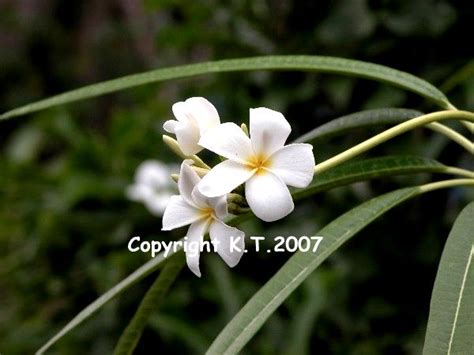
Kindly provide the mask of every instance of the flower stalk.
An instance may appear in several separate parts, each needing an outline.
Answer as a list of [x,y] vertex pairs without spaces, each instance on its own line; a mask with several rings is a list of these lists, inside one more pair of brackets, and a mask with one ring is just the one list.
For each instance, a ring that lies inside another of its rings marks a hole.
[[474,179],[449,179],[451,180],[446,180],[434,182],[419,186],[420,190],[422,193],[431,191],[443,188],[459,186],[474,186]]
[[194,161],[195,166],[205,169],[210,170],[211,168],[200,158],[196,155],[187,156],[187,155],[183,153],[177,141],[171,137],[167,135],[163,135],[163,140],[166,145],[178,156],[183,159],[190,159]]
[[447,111],[440,111],[420,116],[404,122],[393,127],[357,145],[321,163],[316,165],[314,169],[316,174],[320,173],[334,167],[359,155],[390,139],[415,128],[426,125],[430,123],[450,119],[457,119],[474,122],[474,114],[466,111],[459,111],[449,110]]
[[474,144],[468,139],[454,130],[448,127],[437,122],[431,122],[426,127],[444,135],[461,146],[466,149],[469,153],[474,154]]

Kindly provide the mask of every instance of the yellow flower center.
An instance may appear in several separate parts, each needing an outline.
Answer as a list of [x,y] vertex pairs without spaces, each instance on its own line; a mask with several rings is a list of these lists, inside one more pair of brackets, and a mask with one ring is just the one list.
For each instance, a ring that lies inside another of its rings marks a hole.
[[252,156],[247,159],[247,167],[252,170],[257,169],[256,174],[261,174],[265,172],[266,170],[270,165],[270,160],[269,158],[261,154],[257,154]]
[[204,208],[200,210],[202,217],[203,218],[212,218],[214,213],[214,212],[213,208],[209,208]]

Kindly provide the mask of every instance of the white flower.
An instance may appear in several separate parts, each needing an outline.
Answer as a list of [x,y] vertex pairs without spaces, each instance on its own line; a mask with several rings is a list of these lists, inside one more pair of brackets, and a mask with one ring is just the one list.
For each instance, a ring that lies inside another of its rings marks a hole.
[[250,139],[235,123],[225,123],[207,131],[201,138],[199,144],[213,152],[229,159],[217,165],[208,173],[204,176],[198,188],[202,194],[209,197],[214,197],[228,193],[241,184],[245,182],[245,192],[247,201],[254,214],[261,219],[268,222],[277,220],[286,216],[294,209],[292,197],[286,185],[300,188],[309,185],[313,178],[315,162],[311,144],[294,144],[284,145],[291,131],[290,125],[281,113],[265,108],[250,109]]
[[[201,245],[205,234],[209,231],[210,239],[214,243],[216,251],[229,266],[233,267],[238,264],[243,253],[244,247],[244,233],[237,229],[224,224],[222,220],[227,214],[227,206],[226,195],[222,196],[210,198],[203,196],[195,186],[201,181],[196,172],[188,165],[189,161],[182,162],[178,183],[180,195],[173,195],[163,215],[163,226],[162,230],[170,230],[188,225],[190,226],[186,235],[188,244],[192,243]],[[200,277],[199,261],[200,253],[199,248],[191,248],[195,250],[186,250],[186,257],[187,265],[193,273]],[[233,247],[231,245],[233,238]]]
[[169,120],[164,123],[163,127],[166,132],[175,134],[180,147],[183,153],[188,156],[196,154],[203,149],[198,143],[201,136],[205,131],[220,124],[220,119],[217,111],[213,105],[207,100],[201,97],[192,97],[183,102],[177,102],[172,107],[173,113],[177,120]]
[[127,197],[131,200],[144,203],[147,209],[153,214],[158,216],[162,215],[171,197],[175,192],[174,184],[170,176],[172,168],[158,161],[148,160],[140,164],[135,173],[135,183],[127,188],[126,193]]

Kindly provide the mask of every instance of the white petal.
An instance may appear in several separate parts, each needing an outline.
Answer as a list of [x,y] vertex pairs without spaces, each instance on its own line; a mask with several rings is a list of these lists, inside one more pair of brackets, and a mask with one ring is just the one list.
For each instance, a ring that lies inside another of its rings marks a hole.
[[198,126],[191,122],[178,122],[175,129],[176,138],[180,147],[182,151],[185,155],[190,156],[196,154],[202,150],[203,148],[197,144],[200,138],[200,132]]
[[164,129],[174,130],[178,142],[183,153],[189,156],[197,153],[201,151],[202,147],[198,145],[199,138],[205,131],[220,124],[220,120],[217,112],[214,106],[207,100],[201,97],[194,97],[182,102],[178,102],[173,105],[172,108],[173,113],[179,122],[174,124],[170,123],[165,123]]
[[210,208],[208,201],[209,198],[208,197],[203,195],[199,190],[199,184],[193,189],[192,193],[192,197],[193,203],[201,209]]
[[197,185],[192,192],[193,203],[201,208],[212,208],[217,218],[222,219],[226,217],[228,213],[227,206],[227,195],[224,195],[216,197],[208,197],[202,194],[199,189]]
[[200,129],[201,133],[204,133],[208,129],[216,126],[220,124],[220,119],[217,111],[215,107],[206,99],[202,97],[193,97],[185,100],[186,108],[186,112],[189,117],[195,120]]
[[195,205],[192,196],[192,192],[195,186],[199,183],[200,179],[196,172],[190,167],[188,161],[183,161],[181,165],[180,176],[179,174],[178,184],[179,192],[183,199],[190,205]]
[[201,277],[201,273],[199,268],[200,248],[209,223],[209,221],[203,219],[192,224],[189,228],[186,236],[188,246],[185,251],[186,251],[186,261],[189,268],[196,276]]
[[203,147],[217,154],[227,158],[244,164],[253,154],[249,137],[247,137],[240,127],[239,127],[234,123],[227,122],[208,130],[204,133],[198,143]]
[[163,127],[164,130],[169,133],[175,133],[175,129],[178,122],[175,120],[168,120],[164,122]]
[[266,171],[255,175],[247,181],[245,186],[247,202],[255,215],[264,221],[271,222],[283,218],[293,211],[294,207],[293,201],[290,193],[284,182],[277,176],[270,172]]
[[133,201],[138,201],[138,202],[147,200],[149,198],[153,195],[153,189],[147,185],[139,184],[135,184],[130,186],[126,188],[126,194],[127,198]]
[[244,240],[245,234],[237,228],[231,227],[218,220],[214,220],[211,224],[209,230],[210,239],[215,243],[217,252],[230,268],[238,264],[244,252],[245,244]]
[[178,228],[183,226],[188,225],[203,217],[199,210],[192,206],[186,203],[184,199],[181,196],[175,195],[171,197],[169,202],[164,213],[162,222],[163,226],[162,230],[166,231]]
[[212,170],[206,174],[198,185],[199,191],[204,195],[210,197],[215,197],[227,194],[250,178],[254,174],[254,170],[250,169],[239,163],[230,160],[226,160],[212,168]]
[[277,175],[288,185],[301,188],[309,185],[313,178],[315,162],[312,149],[314,148],[309,144],[290,144],[276,151],[270,158],[270,166],[267,168]]
[[173,114],[177,120],[178,121],[184,123],[188,123],[190,118],[187,113],[186,103],[182,101],[181,101],[172,105],[172,110]]
[[281,113],[267,108],[262,107],[260,108],[250,109],[250,134],[253,150],[258,154],[268,156],[280,148],[283,147],[291,131],[291,126]]
[[167,165],[155,160],[146,160],[140,164],[136,171],[135,175],[135,179],[136,183],[149,186],[153,188],[170,186],[172,182],[170,175],[171,173],[170,169]]
[[208,202],[210,206],[214,209],[214,213],[218,219],[223,219],[227,216],[228,212],[227,199],[227,195],[223,195],[218,197],[208,198]]
[[145,199],[144,203],[146,207],[151,213],[152,214],[156,216],[162,216],[166,208],[170,201],[170,199],[172,195],[168,193],[164,192],[164,193],[157,194],[151,198]]

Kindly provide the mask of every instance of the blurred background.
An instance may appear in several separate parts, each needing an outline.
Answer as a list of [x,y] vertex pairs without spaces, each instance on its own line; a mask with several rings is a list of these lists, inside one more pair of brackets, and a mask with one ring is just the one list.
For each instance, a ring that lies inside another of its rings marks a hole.
[[[364,109],[382,107],[408,107],[427,112],[438,109],[412,94],[378,83],[339,76],[289,72],[252,72],[211,75],[145,86],[11,120],[0,123],[0,354],[27,354],[39,348],[82,309],[145,262],[150,256],[127,251],[128,240],[136,234],[145,239],[168,240],[182,238],[184,230],[161,233],[161,221],[141,204],[128,200],[125,193],[141,161],[152,159],[172,164],[180,162],[161,144],[162,122],[172,117],[171,104],[192,96],[204,96],[216,105],[223,121],[248,122],[248,107],[266,106],[283,112],[293,126],[292,139],[336,117]],[[442,88],[457,107],[474,111],[473,52],[466,35],[472,31],[474,8],[470,1],[380,1],[358,0],[325,1],[281,0],[253,1],[92,0],[84,1],[46,0],[0,0],[0,112],[87,84],[155,68],[217,59],[272,54],[313,54],[338,56],[381,63],[419,76]],[[421,196],[386,214],[334,254],[320,269],[281,306],[244,350],[248,354],[416,354],[421,351],[428,314],[430,296],[439,258],[453,220],[470,196],[464,190],[454,189]],[[136,353],[203,353],[218,333],[246,301],[281,267],[291,254],[260,254],[249,252],[235,269],[229,269],[216,255],[204,254],[201,259],[203,277],[199,279],[184,268],[159,312],[153,313]],[[420,176],[378,180],[336,189],[299,203],[294,213],[278,223],[266,224],[251,220],[241,226],[248,235],[313,235],[333,218],[375,195],[442,177]],[[157,273],[132,287],[55,345],[51,354],[109,354]],[[473,160],[460,147],[431,132],[417,129],[366,155],[405,154],[429,156],[450,165],[469,167]],[[380,131],[365,129],[325,141],[314,148],[317,163]]]

